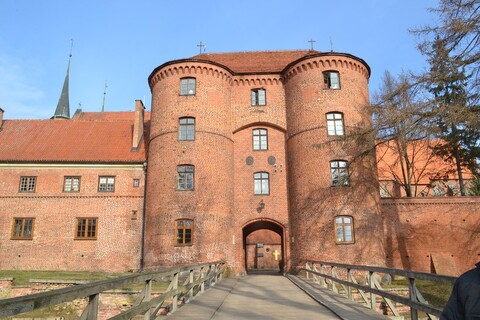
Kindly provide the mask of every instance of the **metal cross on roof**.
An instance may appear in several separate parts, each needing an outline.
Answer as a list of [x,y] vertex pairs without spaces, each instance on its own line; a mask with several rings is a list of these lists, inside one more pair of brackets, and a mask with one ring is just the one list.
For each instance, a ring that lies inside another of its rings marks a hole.
[[314,44],[316,41],[312,39],[311,39],[308,41],[311,45],[311,50],[314,50]]
[[200,43],[196,46],[199,47],[200,54],[202,54],[202,51],[205,52],[204,48],[206,48],[206,45],[203,44],[201,40]]

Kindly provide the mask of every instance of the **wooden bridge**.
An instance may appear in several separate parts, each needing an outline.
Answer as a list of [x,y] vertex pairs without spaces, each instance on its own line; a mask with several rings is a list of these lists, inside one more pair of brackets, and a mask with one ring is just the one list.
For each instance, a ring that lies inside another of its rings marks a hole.
[[[453,284],[456,278],[452,277],[387,268],[340,264],[317,261],[308,261],[300,271],[308,277],[267,273],[250,275],[239,278],[223,278],[224,261],[193,265],[153,272],[136,274],[20,297],[0,300],[0,318],[27,312],[47,306],[84,298],[88,299],[88,304],[80,318],[84,320],[99,320],[98,311],[101,293],[117,288],[121,288],[139,282],[144,284],[143,290],[137,294],[136,301],[131,308],[108,319],[234,319],[389,319],[385,314],[392,316],[401,316],[395,307],[399,303],[410,308],[410,319],[418,319],[418,311],[424,312],[431,319],[435,319],[442,312],[439,308],[428,305],[415,285],[416,279]],[[395,294],[383,289],[378,281],[379,275],[387,275],[392,276],[400,276],[408,279],[409,293],[407,297]],[[160,294],[152,294],[152,283],[165,281],[169,283],[168,288]],[[358,279],[366,279],[362,285]],[[355,302],[359,298],[361,303]]]

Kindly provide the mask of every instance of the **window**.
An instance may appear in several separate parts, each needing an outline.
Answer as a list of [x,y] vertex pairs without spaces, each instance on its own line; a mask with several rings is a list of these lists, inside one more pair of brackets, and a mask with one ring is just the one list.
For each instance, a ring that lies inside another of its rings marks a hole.
[[133,179],[133,187],[135,188],[139,188],[140,184],[140,179]]
[[267,130],[265,129],[254,129],[253,132],[253,150],[267,150],[268,148],[268,139]]
[[335,112],[336,113],[328,113],[326,114],[327,124],[327,131],[328,135],[332,136],[339,135],[344,135],[343,116],[343,115],[344,114]]
[[195,138],[195,118],[187,117],[183,118],[179,118],[179,133],[178,140],[194,140]]
[[77,218],[76,221],[76,228],[75,239],[91,239],[93,240],[97,238],[97,228],[98,224],[97,222],[97,218]]
[[115,177],[111,176],[100,176],[99,179],[99,184],[98,191],[101,192],[114,192],[115,188]]
[[354,243],[353,217],[347,216],[337,216],[335,219],[335,228],[336,242],[339,243]]
[[79,192],[80,190],[80,177],[76,176],[66,176],[64,179],[64,192]]
[[20,185],[19,192],[35,192],[36,182],[36,177],[21,177],[20,181]]
[[329,89],[340,89],[340,86],[339,73],[335,71],[325,71],[327,72],[323,72],[324,80],[324,88]]
[[346,161],[338,160],[334,161],[331,161],[330,164],[331,171],[332,185],[335,186],[345,186],[349,185],[348,164]]
[[12,230],[12,239],[33,239],[34,218],[14,218]]
[[179,165],[181,166],[177,166],[177,173],[178,179],[177,190],[193,190],[194,188],[194,166],[190,165]]
[[254,173],[254,194],[257,195],[268,195],[269,193],[269,173],[265,172],[257,172],[259,173]]
[[176,244],[179,245],[192,245],[193,243],[192,239],[193,229],[193,220],[185,219],[179,219],[181,220],[176,220],[175,235],[176,233]]
[[253,89],[251,92],[251,102],[252,106],[262,106],[266,105],[266,90],[264,89]]
[[194,78],[182,78],[181,81],[180,95],[195,95],[196,87],[196,79]]

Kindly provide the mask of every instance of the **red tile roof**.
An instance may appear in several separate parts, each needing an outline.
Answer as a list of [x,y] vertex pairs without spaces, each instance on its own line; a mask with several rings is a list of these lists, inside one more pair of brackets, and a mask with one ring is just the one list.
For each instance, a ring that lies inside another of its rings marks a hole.
[[197,55],[190,58],[191,59],[211,61],[225,66],[236,73],[279,73],[289,64],[301,58],[311,55],[319,54],[319,51],[309,50],[287,50],[283,51],[269,51],[247,52],[217,53],[206,53]]
[[4,120],[0,133],[0,161],[5,162],[75,162],[80,163],[85,162],[108,163],[141,163],[145,161],[146,155],[144,142],[137,152],[132,152],[133,112],[125,112],[121,113],[86,113],[78,118],[90,121],[76,120]]
[[[77,113],[73,116],[72,120],[89,121],[134,121],[134,111],[125,111],[123,112],[83,112]],[[150,112],[144,112],[144,117],[146,121],[150,120]]]

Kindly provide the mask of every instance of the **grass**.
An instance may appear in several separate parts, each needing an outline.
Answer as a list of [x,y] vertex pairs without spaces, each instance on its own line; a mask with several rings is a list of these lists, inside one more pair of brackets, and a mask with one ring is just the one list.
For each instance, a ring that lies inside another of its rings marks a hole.
[[[430,281],[422,280],[416,280],[415,283],[418,289],[424,298],[429,304],[439,308],[443,308],[447,301],[451,293],[452,285],[447,284],[443,284]],[[392,281],[392,287],[408,287],[408,280],[400,278]]]

